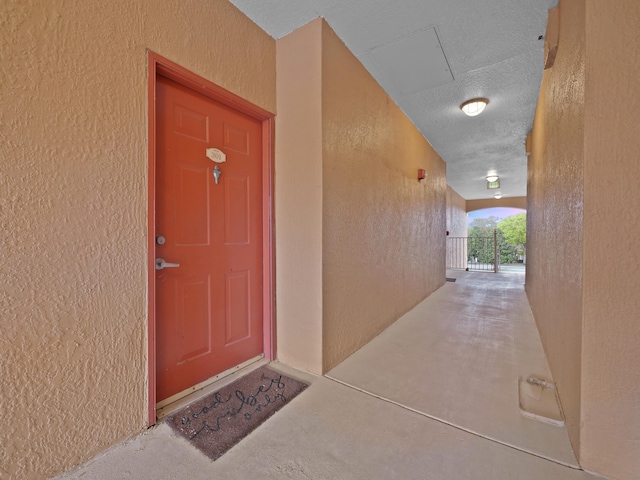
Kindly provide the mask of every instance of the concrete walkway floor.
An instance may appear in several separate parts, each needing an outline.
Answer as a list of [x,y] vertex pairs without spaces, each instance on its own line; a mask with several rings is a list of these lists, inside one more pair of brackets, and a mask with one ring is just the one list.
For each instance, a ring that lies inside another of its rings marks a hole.
[[458,278],[456,282],[446,284],[360,350],[322,378],[298,372],[276,362],[272,366],[311,383],[310,387],[214,463],[161,423],[135,439],[115,447],[72,472],[57,478],[85,480],[152,479],[377,479],[580,480],[601,478],[578,470],[565,428],[522,416],[519,409],[518,379],[532,374],[552,381],[522,285],[524,274],[502,273],[448,272],[446,276]]

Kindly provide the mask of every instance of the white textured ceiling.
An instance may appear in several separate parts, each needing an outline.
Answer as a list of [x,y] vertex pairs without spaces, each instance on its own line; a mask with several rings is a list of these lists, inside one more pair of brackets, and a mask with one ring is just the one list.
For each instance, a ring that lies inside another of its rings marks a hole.
[[[491,198],[497,190],[487,190],[485,177],[492,171],[500,176],[501,192],[505,197],[526,196],[527,162],[524,145],[526,134],[531,130],[543,68],[543,43],[548,10],[558,4],[555,0],[230,0],[242,11],[270,35],[278,39],[318,17],[323,17],[347,46],[420,130],[447,163],[447,183],[467,200]],[[490,101],[484,113],[476,117],[466,117],[459,108],[460,104],[473,97],[486,97]]]

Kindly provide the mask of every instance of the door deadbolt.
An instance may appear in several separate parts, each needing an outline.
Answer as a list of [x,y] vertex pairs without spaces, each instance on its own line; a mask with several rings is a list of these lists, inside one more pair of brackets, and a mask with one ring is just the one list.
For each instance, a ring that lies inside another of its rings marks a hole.
[[165,237],[161,235],[156,235],[156,244],[159,245],[164,245],[166,241]]

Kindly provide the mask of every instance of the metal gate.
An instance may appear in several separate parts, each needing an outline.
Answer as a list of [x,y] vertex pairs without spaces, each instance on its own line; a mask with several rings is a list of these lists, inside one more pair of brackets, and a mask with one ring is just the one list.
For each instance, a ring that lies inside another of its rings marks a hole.
[[473,270],[498,272],[500,264],[500,253],[497,241],[497,231],[495,231],[492,237],[448,237],[447,242],[447,269],[463,269],[468,271]]

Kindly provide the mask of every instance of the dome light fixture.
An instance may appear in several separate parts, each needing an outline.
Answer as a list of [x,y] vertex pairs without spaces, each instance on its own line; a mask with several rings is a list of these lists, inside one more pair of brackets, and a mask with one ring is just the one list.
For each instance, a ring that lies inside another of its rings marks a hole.
[[495,199],[501,199],[503,195],[500,193],[496,193],[494,196]]
[[499,176],[495,174],[491,174],[486,177],[486,180],[490,183],[496,182],[499,178]]
[[480,114],[484,110],[486,106],[489,102],[487,98],[475,98],[467,101],[463,103],[460,107],[463,112],[469,116],[476,116]]

